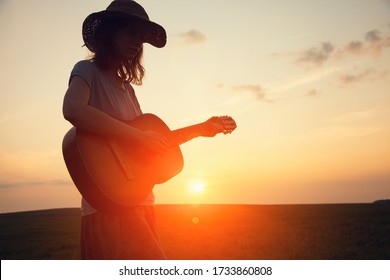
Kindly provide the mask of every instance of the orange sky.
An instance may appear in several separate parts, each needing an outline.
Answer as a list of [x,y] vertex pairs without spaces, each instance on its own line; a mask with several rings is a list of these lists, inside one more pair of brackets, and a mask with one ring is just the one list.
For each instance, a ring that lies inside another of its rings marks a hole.
[[[390,197],[390,39],[389,0],[314,1],[304,0],[292,3],[286,0],[264,1],[193,1],[166,0],[163,5],[151,0],[140,0],[152,19],[163,25],[168,32],[168,44],[163,50],[145,46],[145,65],[147,74],[144,86],[135,88],[143,111],[157,114],[174,129],[203,121],[213,115],[232,115],[238,123],[238,129],[230,135],[219,135],[213,139],[197,139],[182,146],[186,164],[182,173],[155,191],[157,203],[249,203],[253,204],[370,202]],[[105,8],[110,1],[75,1],[43,0],[38,7],[35,2],[24,1],[1,1],[0,6],[0,59],[2,63],[0,70],[0,132],[0,212],[79,206],[80,196],[70,180],[61,155],[61,140],[70,125],[62,117],[61,107],[70,72],[74,64],[88,55],[81,38],[81,24],[88,14]],[[194,181],[204,185],[204,191],[194,192],[190,189]]]

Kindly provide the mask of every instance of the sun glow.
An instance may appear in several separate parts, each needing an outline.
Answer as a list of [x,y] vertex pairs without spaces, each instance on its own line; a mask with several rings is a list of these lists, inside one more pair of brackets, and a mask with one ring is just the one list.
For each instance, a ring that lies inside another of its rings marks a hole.
[[190,191],[195,194],[200,194],[204,192],[206,188],[206,187],[205,183],[201,180],[192,180],[190,183]]

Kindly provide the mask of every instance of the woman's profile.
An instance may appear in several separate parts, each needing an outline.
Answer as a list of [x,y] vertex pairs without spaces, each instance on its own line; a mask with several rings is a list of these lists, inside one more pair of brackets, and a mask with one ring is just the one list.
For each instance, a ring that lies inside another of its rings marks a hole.
[[[142,6],[131,0],[115,0],[103,11],[92,13],[84,20],[82,33],[85,46],[92,52],[92,58],[77,62],[70,74],[69,85],[64,98],[63,107],[64,118],[70,122],[76,131],[90,135],[105,142],[126,143],[135,151],[142,150],[143,154],[158,158],[170,150],[172,138],[179,137],[178,144],[188,141],[199,136],[212,137],[221,132],[231,132],[237,126],[231,118],[223,119],[213,117],[199,124],[180,130],[172,137],[148,126],[141,128],[130,123],[144,116],[132,84],[141,85],[145,72],[142,62],[143,44],[147,43],[159,49],[166,45],[167,36],[164,28],[151,20]],[[88,190],[82,196],[81,259],[166,259],[158,237],[153,207],[154,203],[153,186],[143,187],[142,195],[136,196],[119,211],[106,211],[99,205],[101,200],[95,198],[94,193],[98,192],[93,183],[100,180],[95,178],[75,180],[83,171],[71,160],[66,160],[68,168],[79,190]],[[116,181],[107,175],[104,179],[112,184],[110,188],[124,189],[124,186],[116,186]],[[102,157],[96,157],[100,164],[108,168],[109,161]],[[131,165],[126,176],[128,180],[132,175]],[[114,145],[106,150],[115,154]],[[117,154],[118,165],[123,164]],[[100,191],[100,196],[104,196],[105,191]],[[88,142],[84,145],[88,148]]]

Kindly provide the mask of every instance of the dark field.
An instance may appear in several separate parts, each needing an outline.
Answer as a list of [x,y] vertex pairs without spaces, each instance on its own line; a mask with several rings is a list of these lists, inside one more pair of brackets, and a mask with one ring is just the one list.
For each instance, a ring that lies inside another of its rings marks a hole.
[[[316,259],[327,260],[347,259],[352,260],[361,259],[365,260],[390,259],[390,205],[364,204],[331,204],[326,205],[238,205],[156,205],[156,214],[162,243],[169,259],[283,259],[312,260]],[[80,216],[79,209],[57,209],[6,214],[0,214],[0,259],[79,259],[79,238]]]

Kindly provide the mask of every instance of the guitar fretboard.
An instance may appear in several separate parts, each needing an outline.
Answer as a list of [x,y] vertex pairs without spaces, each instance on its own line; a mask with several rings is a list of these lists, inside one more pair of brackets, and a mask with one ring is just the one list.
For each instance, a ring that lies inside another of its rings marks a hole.
[[196,124],[190,126],[174,130],[169,134],[168,139],[170,145],[180,145],[193,139],[201,135],[201,124]]

